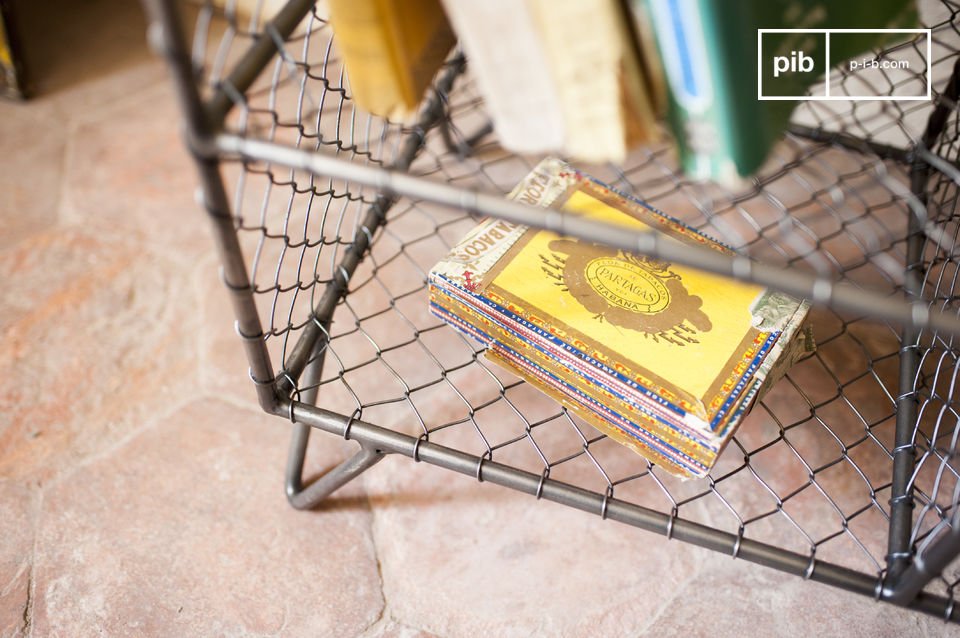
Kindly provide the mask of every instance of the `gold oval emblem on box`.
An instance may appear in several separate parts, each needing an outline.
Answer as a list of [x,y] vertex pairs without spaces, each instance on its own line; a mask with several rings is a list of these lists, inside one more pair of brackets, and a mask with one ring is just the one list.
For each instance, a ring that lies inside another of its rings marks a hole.
[[698,342],[698,333],[711,331],[712,323],[702,308],[702,300],[686,290],[680,275],[672,271],[668,262],[632,254],[584,241],[562,238],[549,242],[549,254],[540,254],[541,268],[563,292],[568,293],[598,320],[619,327],[637,331],[657,342],[664,341],[680,346]]
[[635,264],[613,258],[598,258],[589,262],[585,270],[587,281],[594,290],[611,304],[636,313],[653,314],[663,310],[670,304],[670,294],[660,279],[644,269]]

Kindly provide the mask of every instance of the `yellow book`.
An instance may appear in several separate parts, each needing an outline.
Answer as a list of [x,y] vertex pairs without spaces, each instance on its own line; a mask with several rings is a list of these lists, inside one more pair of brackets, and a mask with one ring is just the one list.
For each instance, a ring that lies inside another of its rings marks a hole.
[[[515,371],[549,395],[562,401],[589,423],[674,473],[685,477],[705,475],[759,394],[798,357],[812,351],[812,342],[800,329],[809,304],[779,293],[682,266],[498,220],[486,220],[467,236],[430,272],[431,310],[448,322],[490,345],[490,357]],[[669,241],[690,243],[729,254],[733,251],[639,201],[616,193],[555,159],[542,162],[512,194],[515,199],[532,205],[560,207],[569,213],[638,230],[661,233]]]
[[330,0],[330,19],[335,33],[334,44],[342,54],[354,100],[362,108],[374,114],[394,119],[402,119],[415,110],[428,86],[454,44],[455,38],[438,0]]

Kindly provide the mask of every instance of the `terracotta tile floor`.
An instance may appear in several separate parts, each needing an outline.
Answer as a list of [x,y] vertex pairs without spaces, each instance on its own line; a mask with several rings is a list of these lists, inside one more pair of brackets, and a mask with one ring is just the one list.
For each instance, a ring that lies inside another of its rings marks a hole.
[[[68,2],[30,19],[38,98],[26,104],[0,104],[0,501],[0,636],[170,635],[295,636],[759,636],[778,635],[915,636],[953,633],[940,621],[678,543],[401,459],[388,459],[346,489],[323,512],[295,512],[285,502],[281,483],[288,433],[282,422],[259,413],[233,330],[205,222],[192,200],[194,176],[178,135],[178,117],[164,68],[145,51],[142,19],[133,3],[98,1],[82,12],[67,11]],[[328,466],[346,453],[345,443],[317,436],[309,456],[313,471]]]

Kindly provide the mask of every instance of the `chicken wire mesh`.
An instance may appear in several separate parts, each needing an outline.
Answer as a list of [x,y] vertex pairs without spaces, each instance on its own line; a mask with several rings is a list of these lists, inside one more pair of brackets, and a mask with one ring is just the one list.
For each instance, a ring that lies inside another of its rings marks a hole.
[[[751,412],[707,479],[682,482],[602,435],[538,391],[482,358],[483,348],[428,313],[426,273],[478,220],[468,212],[384,193],[368,186],[248,158],[225,160],[220,167],[230,196],[230,213],[264,333],[259,335],[287,392],[331,411],[602,495],[639,506],[735,535],[737,539],[757,540],[805,558],[812,568],[821,561],[858,571],[883,584],[889,555],[903,563],[958,526],[960,418],[953,395],[958,353],[953,336],[910,330],[870,317],[816,307],[810,317],[819,350],[796,365]],[[668,143],[635,151],[623,165],[583,166],[584,170],[618,190],[638,197],[759,261],[812,273],[893,296],[915,295],[944,311],[956,312],[959,119],[947,87],[960,45],[958,7],[944,0],[920,5],[921,18],[932,30],[932,102],[804,102],[795,113],[793,126],[752,181],[736,192],[689,180],[679,172],[676,154]],[[230,2],[191,7],[193,75],[214,116],[226,114],[225,131],[484,192],[505,194],[539,161],[502,150],[485,114],[483,100],[461,56],[452,55],[414,123],[390,122],[357,109],[321,2],[285,37],[269,22],[265,6],[246,14]],[[927,81],[925,38],[897,45],[898,54],[916,59],[910,70],[877,69],[875,85],[912,91]],[[935,103],[943,106],[943,130],[933,146],[929,182],[917,195],[911,152],[923,135]],[[233,71],[248,51],[264,44],[271,60],[255,80]],[[907,522],[904,548],[889,547],[891,510],[898,501]],[[951,567],[925,589],[953,601],[960,574]],[[831,94],[861,94],[859,80],[840,69]],[[896,455],[909,457],[900,487],[891,480]],[[897,412],[906,422],[907,441],[897,438]],[[905,352],[917,365],[903,366]]]

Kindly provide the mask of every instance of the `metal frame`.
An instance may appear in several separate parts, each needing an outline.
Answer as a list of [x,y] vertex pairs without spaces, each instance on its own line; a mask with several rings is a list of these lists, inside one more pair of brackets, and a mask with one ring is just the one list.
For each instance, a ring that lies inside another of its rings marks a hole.
[[[869,148],[879,155],[910,163],[912,194],[906,284],[909,299],[899,299],[796,271],[660,241],[656,234],[626,233],[619,227],[572,218],[480,193],[412,177],[405,172],[423,145],[422,137],[412,133],[404,141],[397,159],[389,169],[365,167],[332,157],[221,132],[224,120],[314,3],[310,0],[292,0],[264,30],[209,101],[202,101],[176,7],[171,0],[144,0],[151,19],[149,38],[157,52],[168,59],[186,121],[185,136],[199,173],[203,203],[209,217],[231,298],[261,407],[270,414],[286,418],[294,426],[286,475],[286,493],[294,508],[309,509],[389,454],[405,456],[600,516],[819,582],[960,622],[953,600],[922,592],[924,585],[960,553],[960,524],[933,541],[921,558],[910,551],[910,532],[913,498],[910,482],[916,451],[910,435],[916,412],[917,342],[922,329],[960,336],[960,317],[931,309],[920,298],[922,276],[921,241],[933,232],[926,216],[926,195],[930,164],[939,159],[928,152],[941,132],[958,93],[957,70],[929,122],[922,144],[915,149]],[[580,237],[785,291],[825,306],[893,321],[903,326],[887,575],[882,579],[756,541],[699,524],[575,486],[457,450],[315,406],[317,388],[332,313],[389,208],[402,195]],[[379,193],[338,267],[339,275],[329,284],[282,371],[274,373],[219,168],[222,158],[260,160],[376,188]],[[303,469],[309,435],[314,428],[360,443],[359,452],[311,483],[304,484]],[[456,145],[445,127],[443,96],[465,65],[456,59],[437,81],[437,91],[429,97],[416,128],[426,130],[439,125],[448,144],[464,157],[472,143],[490,131],[488,126]],[[849,136],[795,128],[793,133],[861,150],[865,143]],[[308,390],[296,391],[300,377]]]

